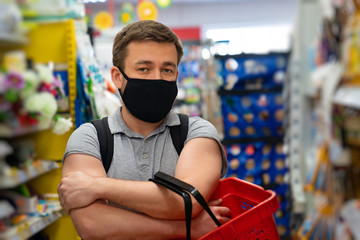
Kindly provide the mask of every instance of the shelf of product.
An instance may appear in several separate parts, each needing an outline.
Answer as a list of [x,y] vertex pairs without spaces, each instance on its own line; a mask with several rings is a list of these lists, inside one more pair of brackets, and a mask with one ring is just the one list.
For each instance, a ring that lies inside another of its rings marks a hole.
[[24,30],[21,24],[22,18],[20,10],[15,2],[16,1],[1,1],[0,4],[0,48],[5,47],[14,46],[18,46],[24,44],[28,42],[26,37],[24,34]]
[[[358,2],[350,0],[345,2],[329,2],[320,6],[320,12],[326,8],[328,14],[322,16],[321,25],[313,35],[305,38],[311,39],[310,66],[304,67],[303,77],[309,75],[312,83],[305,83],[309,80],[299,81],[305,88],[314,89],[312,96],[305,98],[306,102],[302,116],[304,121],[302,129],[305,161],[304,160],[306,176],[304,182],[304,188],[309,199],[304,221],[296,233],[301,240],[314,239],[358,239],[359,235],[358,227],[360,221],[357,203],[360,197],[360,183],[359,179],[360,153],[359,149],[360,139],[359,125],[360,113],[359,91],[360,77],[359,60],[360,46],[358,42],[360,21],[360,6]],[[307,46],[310,44],[299,41],[294,46]],[[302,47],[294,50],[294,52],[302,52]],[[300,27],[298,35],[304,35]],[[301,18],[308,18],[308,13]]]
[[8,228],[3,232],[0,231],[0,240],[23,240],[28,239],[54,222],[60,218],[63,214],[60,207],[59,208],[60,204],[55,202],[56,203],[49,203],[42,205],[49,209],[44,213],[33,216],[23,215],[18,215],[14,221],[20,221],[20,222]]
[[26,37],[22,34],[17,34],[13,33],[11,34],[7,34],[0,32],[0,47],[3,46],[9,46],[22,45],[28,43],[28,41]]
[[9,144],[5,141],[0,141],[0,198],[0,239],[8,240],[11,239],[27,239],[43,229],[56,220],[62,215],[60,203],[57,194],[52,193],[42,194],[33,188],[30,183],[33,179],[41,178],[41,176],[48,173],[51,174],[54,169],[59,169],[59,164],[53,161],[41,160],[27,160],[33,152],[33,145],[23,140],[19,151],[19,142]]
[[275,191],[281,207],[275,214],[279,235],[284,236],[290,236],[290,201],[288,200],[289,188],[287,181],[288,174],[287,157],[284,153],[284,111],[283,88],[286,78],[288,58],[288,53],[271,53],[265,55],[245,54],[229,56],[216,56],[219,70],[218,74],[222,82],[218,94],[220,95],[223,120],[224,137],[223,142],[225,146],[229,163],[229,170],[227,176],[237,177]]
[[346,106],[354,108],[360,109],[360,102],[358,98],[359,98],[360,94],[360,86],[341,86],[343,87],[339,87],[336,91],[333,98],[333,103],[340,105]]
[[[68,138],[75,127],[76,113],[77,87],[85,88],[81,84],[77,86],[77,66],[78,54],[77,44],[82,45],[81,41],[77,42],[78,19],[84,18],[85,9],[84,4],[77,1],[40,1],[35,2],[23,1],[7,1],[0,3],[0,13],[5,13],[6,17],[0,14],[0,58],[0,149],[3,141],[9,143],[14,149],[5,156],[0,150],[0,239],[28,239],[39,231],[43,233],[47,231],[46,227],[56,221],[50,228],[56,228],[56,233],[50,239],[65,239],[63,234],[58,232],[68,232],[75,236],[76,232],[71,222],[63,216],[56,194],[56,188],[61,176],[61,164],[55,161],[61,160]],[[6,22],[10,20],[16,20],[17,29],[11,25]],[[15,19],[10,18],[10,13],[14,15]],[[22,32],[24,37],[18,38]],[[41,159],[33,161],[28,159]],[[53,196],[49,200],[49,194]]]
[[35,160],[29,164],[22,167],[23,168],[7,167],[7,170],[4,166],[0,173],[0,189],[4,189],[13,188],[19,185],[39,176],[52,170],[60,167],[58,163],[54,161],[44,160]]

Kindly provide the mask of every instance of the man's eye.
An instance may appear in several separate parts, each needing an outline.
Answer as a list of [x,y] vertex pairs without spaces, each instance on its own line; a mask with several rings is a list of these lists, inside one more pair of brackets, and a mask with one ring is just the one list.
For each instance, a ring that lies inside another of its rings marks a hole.
[[149,69],[145,68],[139,68],[138,70],[142,72],[145,72]]
[[164,69],[163,71],[166,73],[172,73],[174,71],[170,69]]

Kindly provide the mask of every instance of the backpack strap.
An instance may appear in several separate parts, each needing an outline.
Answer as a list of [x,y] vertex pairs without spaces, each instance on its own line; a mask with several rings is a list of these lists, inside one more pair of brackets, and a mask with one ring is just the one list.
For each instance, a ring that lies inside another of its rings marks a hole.
[[179,156],[184,146],[184,143],[187,137],[188,131],[188,121],[189,119],[187,115],[178,113],[178,114],[180,121],[180,125],[172,126],[170,128],[170,132],[173,144]]
[[114,143],[113,136],[110,131],[108,123],[108,119],[109,118],[105,117],[101,119],[96,119],[90,122],[96,127],[98,139],[100,146],[100,150],[101,158],[104,168],[106,172],[107,173],[110,167],[112,161],[114,148]]
[[[110,167],[112,161],[114,149],[114,141],[113,136],[110,131],[108,123],[108,117],[105,117],[101,119],[96,119],[90,122],[93,124],[97,131],[98,140],[100,145],[100,150],[101,158],[104,168],[107,174]],[[172,126],[170,128],[170,132],[173,144],[179,156],[184,146],[184,143],[187,137],[188,129],[188,116],[184,114],[178,114],[180,121],[180,125]]]

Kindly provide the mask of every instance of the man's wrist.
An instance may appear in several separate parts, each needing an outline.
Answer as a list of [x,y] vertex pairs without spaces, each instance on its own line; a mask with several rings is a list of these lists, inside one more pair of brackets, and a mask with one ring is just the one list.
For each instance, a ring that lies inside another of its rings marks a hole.
[[96,178],[94,182],[94,193],[96,197],[96,199],[106,199],[105,193],[106,191],[106,179],[108,178],[102,177],[98,177],[100,178]]

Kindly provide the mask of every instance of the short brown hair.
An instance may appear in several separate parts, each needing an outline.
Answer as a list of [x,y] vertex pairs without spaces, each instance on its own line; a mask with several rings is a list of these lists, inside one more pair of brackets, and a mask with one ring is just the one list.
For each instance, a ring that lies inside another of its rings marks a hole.
[[181,59],[183,55],[183,50],[181,42],[177,35],[168,27],[161,23],[155,21],[149,20],[143,20],[128,25],[121,30],[116,36],[114,40],[113,48],[112,52],[113,56],[112,60],[114,65],[124,69],[125,65],[124,61],[127,55],[127,46],[130,42],[135,41],[153,41],[161,43],[164,42],[172,43],[175,45],[177,52],[177,64],[179,64]]

